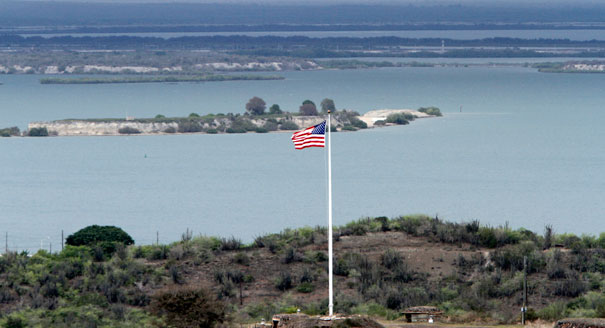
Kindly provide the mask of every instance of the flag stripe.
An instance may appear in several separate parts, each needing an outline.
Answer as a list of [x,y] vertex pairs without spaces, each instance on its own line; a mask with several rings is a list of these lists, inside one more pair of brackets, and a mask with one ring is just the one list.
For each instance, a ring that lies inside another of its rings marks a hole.
[[310,147],[325,147],[325,134],[326,122],[324,122],[296,132],[293,134],[291,138],[293,142],[296,149],[302,149]]

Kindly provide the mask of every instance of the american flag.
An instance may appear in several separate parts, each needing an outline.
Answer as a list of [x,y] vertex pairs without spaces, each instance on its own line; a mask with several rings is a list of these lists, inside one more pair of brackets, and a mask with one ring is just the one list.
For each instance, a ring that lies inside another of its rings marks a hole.
[[324,147],[325,143],[325,139],[326,121],[324,122],[294,133],[292,136],[292,140],[296,149],[303,149],[309,147]]

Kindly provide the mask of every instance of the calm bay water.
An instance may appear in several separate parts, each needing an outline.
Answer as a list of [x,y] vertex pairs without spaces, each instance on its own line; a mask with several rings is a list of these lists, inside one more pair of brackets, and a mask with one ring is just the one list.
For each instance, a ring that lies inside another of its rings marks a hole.
[[[418,120],[411,125],[333,134],[334,218],[337,225],[364,216],[424,213],[455,221],[480,220],[483,224],[500,225],[508,221],[512,227],[524,227],[541,232],[545,224],[553,224],[557,232],[594,233],[605,231],[605,152],[605,117],[604,74],[545,74],[523,67],[441,67],[330,71],[284,72],[285,81],[242,81],[209,83],[105,85],[39,85],[37,75],[0,76],[0,126],[25,125],[29,121],[67,118],[178,115],[191,113],[242,112],[245,102],[255,95],[294,111],[303,99],[333,98],[339,108],[348,108],[363,112],[376,108],[413,108],[429,105],[440,106],[446,117]],[[142,244],[154,242],[158,230],[161,242],[175,241],[187,227],[203,234],[238,237],[250,241],[254,236],[288,227],[326,225],[325,156],[321,149],[294,151],[287,133],[270,134],[109,137],[0,138],[0,231],[8,231],[10,248],[29,249],[59,245],[61,228],[68,234],[92,223],[120,225]]]
[[22,36],[38,36],[45,37],[68,36],[131,36],[168,38],[198,36],[208,36],[219,35],[223,36],[238,35],[243,35],[255,37],[268,35],[285,37],[292,36],[304,36],[316,38],[337,37],[380,37],[391,36],[405,38],[441,38],[465,40],[501,37],[532,39],[568,39],[578,41],[599,40],[603,40],[605,31],[601,29],[576,29],[566,30],[562,29],[554,30],[545,29],[541,30],[417,30],[395,31],[278,31],[244,32],[240,31],[232,32],[153,32],[131,33],[89,33],[67,34],[56,33],[50,34],[22,34]]

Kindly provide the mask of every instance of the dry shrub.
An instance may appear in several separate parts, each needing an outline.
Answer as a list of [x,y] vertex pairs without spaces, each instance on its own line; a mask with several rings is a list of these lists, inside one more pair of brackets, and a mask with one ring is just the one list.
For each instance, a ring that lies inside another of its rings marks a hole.
[[172,286],[157,292],[153,297],[151,308],[152,312],[161,316],[165,316],[172,325],[176,327],[214,327],[226,320],[225,307],[224,303],[219,300],[208,289],[182,286]]

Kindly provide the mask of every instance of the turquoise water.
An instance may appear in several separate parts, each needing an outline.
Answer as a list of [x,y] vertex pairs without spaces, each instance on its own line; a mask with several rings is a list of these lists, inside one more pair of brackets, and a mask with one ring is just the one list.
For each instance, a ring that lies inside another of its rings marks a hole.
[[[545,224],[552,224],[557,232],[594,233],[604,231],[605,197],[605,131],[605,97],[602,92],[605,74],[545,74],[523,67],[442,67],[330,71],[284,72],[285,81],[241,81],[214,83],[103,85],[38,85],[39,76],[0,76],[0,126],[18,125],[23,128],[28,121],[78,117],[109,117],[167,115],[218,112],[243,112],[243,104],[254,95],[293,111],[303,99],[333,98],[339,108],[349,108],[363,112],[375,108],[395,108],[434,105],[442,109],[446,117],[414,121],[412,125],[333,134],[334,218],[336,225],[364,216],[424,213],[455,221],[480,220],[483,224],[521,226],[541,232]],[[177,240],[187,228],[203,234],[239,237],[248,241],[260,234],[297,226],[326,224],[325,157],[321,149],[294,151],[287,132],[273,134],[110,137],[0,138],[0,230],[9,232],[9,246],[14,249],[34,249],[59,244],[61,228],[67,234],[92,223],[123,226],[139,243],[152,243],[159,230],[161,243]]]

